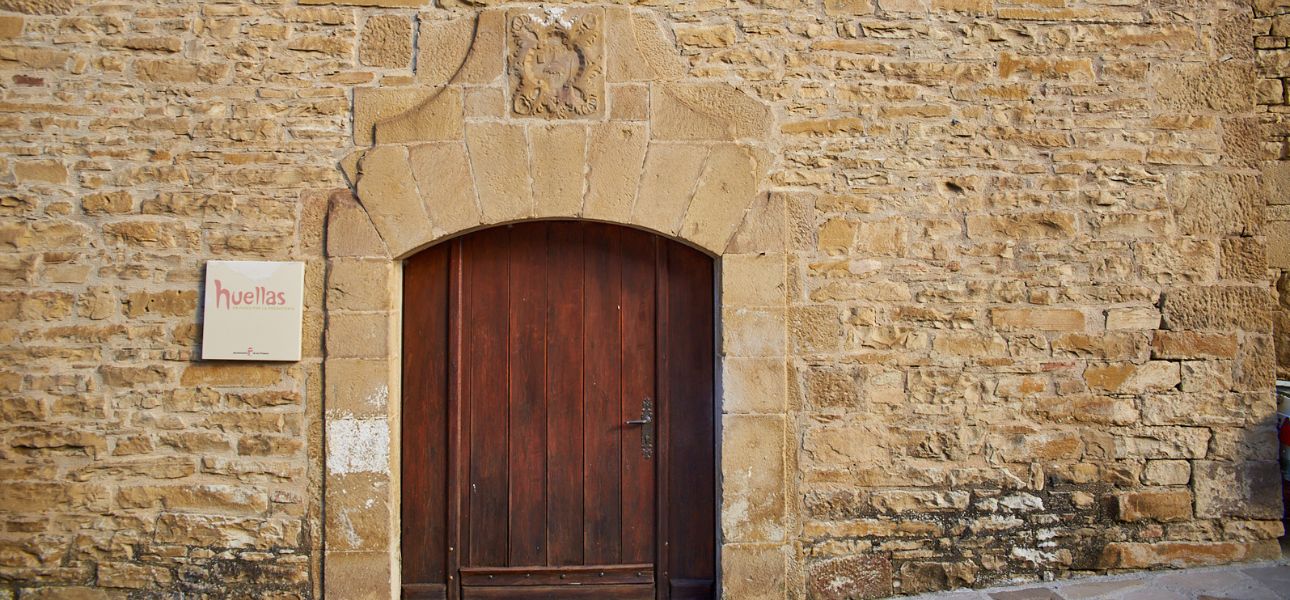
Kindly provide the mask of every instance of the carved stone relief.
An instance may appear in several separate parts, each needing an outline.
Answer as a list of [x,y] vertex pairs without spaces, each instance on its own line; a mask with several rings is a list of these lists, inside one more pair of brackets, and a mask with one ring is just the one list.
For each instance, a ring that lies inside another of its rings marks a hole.
[[561,119],[591,117],[603,114],[604,103],[603,32],[603,15],[599,9],[543,9],[512,11],[508,16],[510,99],[511,109],[515,115]]

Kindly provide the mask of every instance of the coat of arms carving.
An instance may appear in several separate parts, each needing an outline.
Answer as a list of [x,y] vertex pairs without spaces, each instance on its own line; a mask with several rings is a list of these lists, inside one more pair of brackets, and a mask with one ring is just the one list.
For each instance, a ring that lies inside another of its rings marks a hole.
[[511,106],[516,115],[552,118],[577,118],[599,114],[603,109],[604,76],[602,63],[603,43],[601,14],[594,10],[549,9],[512,13],[509,23],[511,50],[510,54]]

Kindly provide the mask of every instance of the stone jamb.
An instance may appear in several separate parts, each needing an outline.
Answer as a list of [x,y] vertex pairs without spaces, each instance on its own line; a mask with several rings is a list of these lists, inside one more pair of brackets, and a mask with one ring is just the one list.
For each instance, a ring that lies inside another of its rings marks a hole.
[[430,245],[485,227],[540,218],[570,218],[610,222],[647,230],[701,249],[718,260],[720,345],[716,375],[720,411],[721,575],[726,593],[734,597],[786,598],[793,559],[789,491],[796,479],[789,434],[787,339],[787,198],[762,192],[771,154],[767,145],[773,120],[767,106],[727,84],[687,79],[673,43],[652,13],[613,6],[578,6],[576,14],[595,14],[604,28],[604,107],[597,114],[517,115],[510,109],[507,24],[518,11],[544,18],[539,9],[485,9],[472,18],[422,24],[420,69],[407,87],[362,88],[355,91],[355,153],[341,164],[356,189],[333,194],[327,224],[328,266],[324,416],[327,460],[324,538],[325,595],[338,598],[396,598],[399,594],[399,422],[401,261]]

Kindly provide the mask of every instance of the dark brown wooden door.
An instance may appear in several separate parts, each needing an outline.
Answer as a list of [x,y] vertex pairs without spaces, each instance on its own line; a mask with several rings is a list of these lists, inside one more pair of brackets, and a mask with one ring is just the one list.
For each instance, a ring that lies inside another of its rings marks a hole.
[[402,560],[405,598],[712,598],[715,573],[715,448],[713,397],[713,260],[696,251],[645,232],[610,225],[575,222],[539,222],[487,229],[429,249],[405,263],[402,495]]

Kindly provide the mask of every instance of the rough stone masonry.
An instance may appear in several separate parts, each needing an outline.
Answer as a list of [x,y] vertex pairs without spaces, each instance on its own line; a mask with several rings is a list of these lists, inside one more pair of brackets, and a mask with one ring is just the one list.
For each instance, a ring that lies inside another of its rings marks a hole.
[[[1275,373],[1290,374],[1290,126],[1290,2],[1281,0],[658,0],[632,6],[663,26],[653,51],[675,57],[679,76],[728,86],[768,107],[764,203],[786,213],[780,271],[753,260],[742,264],[788,297],[786,305],[755,317],[783,328],[787,370],[768,360],[733,360],[724,372],[726,412],[756,415],[777,402],[787,422],[785,529],[752,520],[759,497],[726,509],[727,536],[755,539],[723,553],[725,596],[732,598],[873,598],[1008,581],[1245,561],[1276,556],[1282,528],[1271,389]],[[383,310],[388,273],[328,260],[326,247],[381,245],[367,216],[327,210],[371,204],[346,176],[372,141],[373,114],[361,114],[356,99],[452,75],[443,26],[497,7],[489,0],[273,0],[183,1],[0,0],[0,582],[0,598],[321,598],[326,569],[342,570],[341,556],[324,563],[324,528],[362,543],[398,537],[392,524],[351,519],[325,493],[324,397],[395,403],[386,390],[335,389],[338,371],[374,368],[323,342],[343,334],[357,344],[385,344],[369,313]],[[201,273],[209,259],[306,260],[305,360],[289,364],[199,362]],[[460,111],[503,114],[501,75],[462,90]],[[650,115],[652,96],[625,84],[617,110]],[[765,469],[742,452],[757,441],[724,450],[731,469]],[[369,585],[347,597],[389,597],[389,586]],[[777,343],[754,336],[726,342],[758,347]]]

